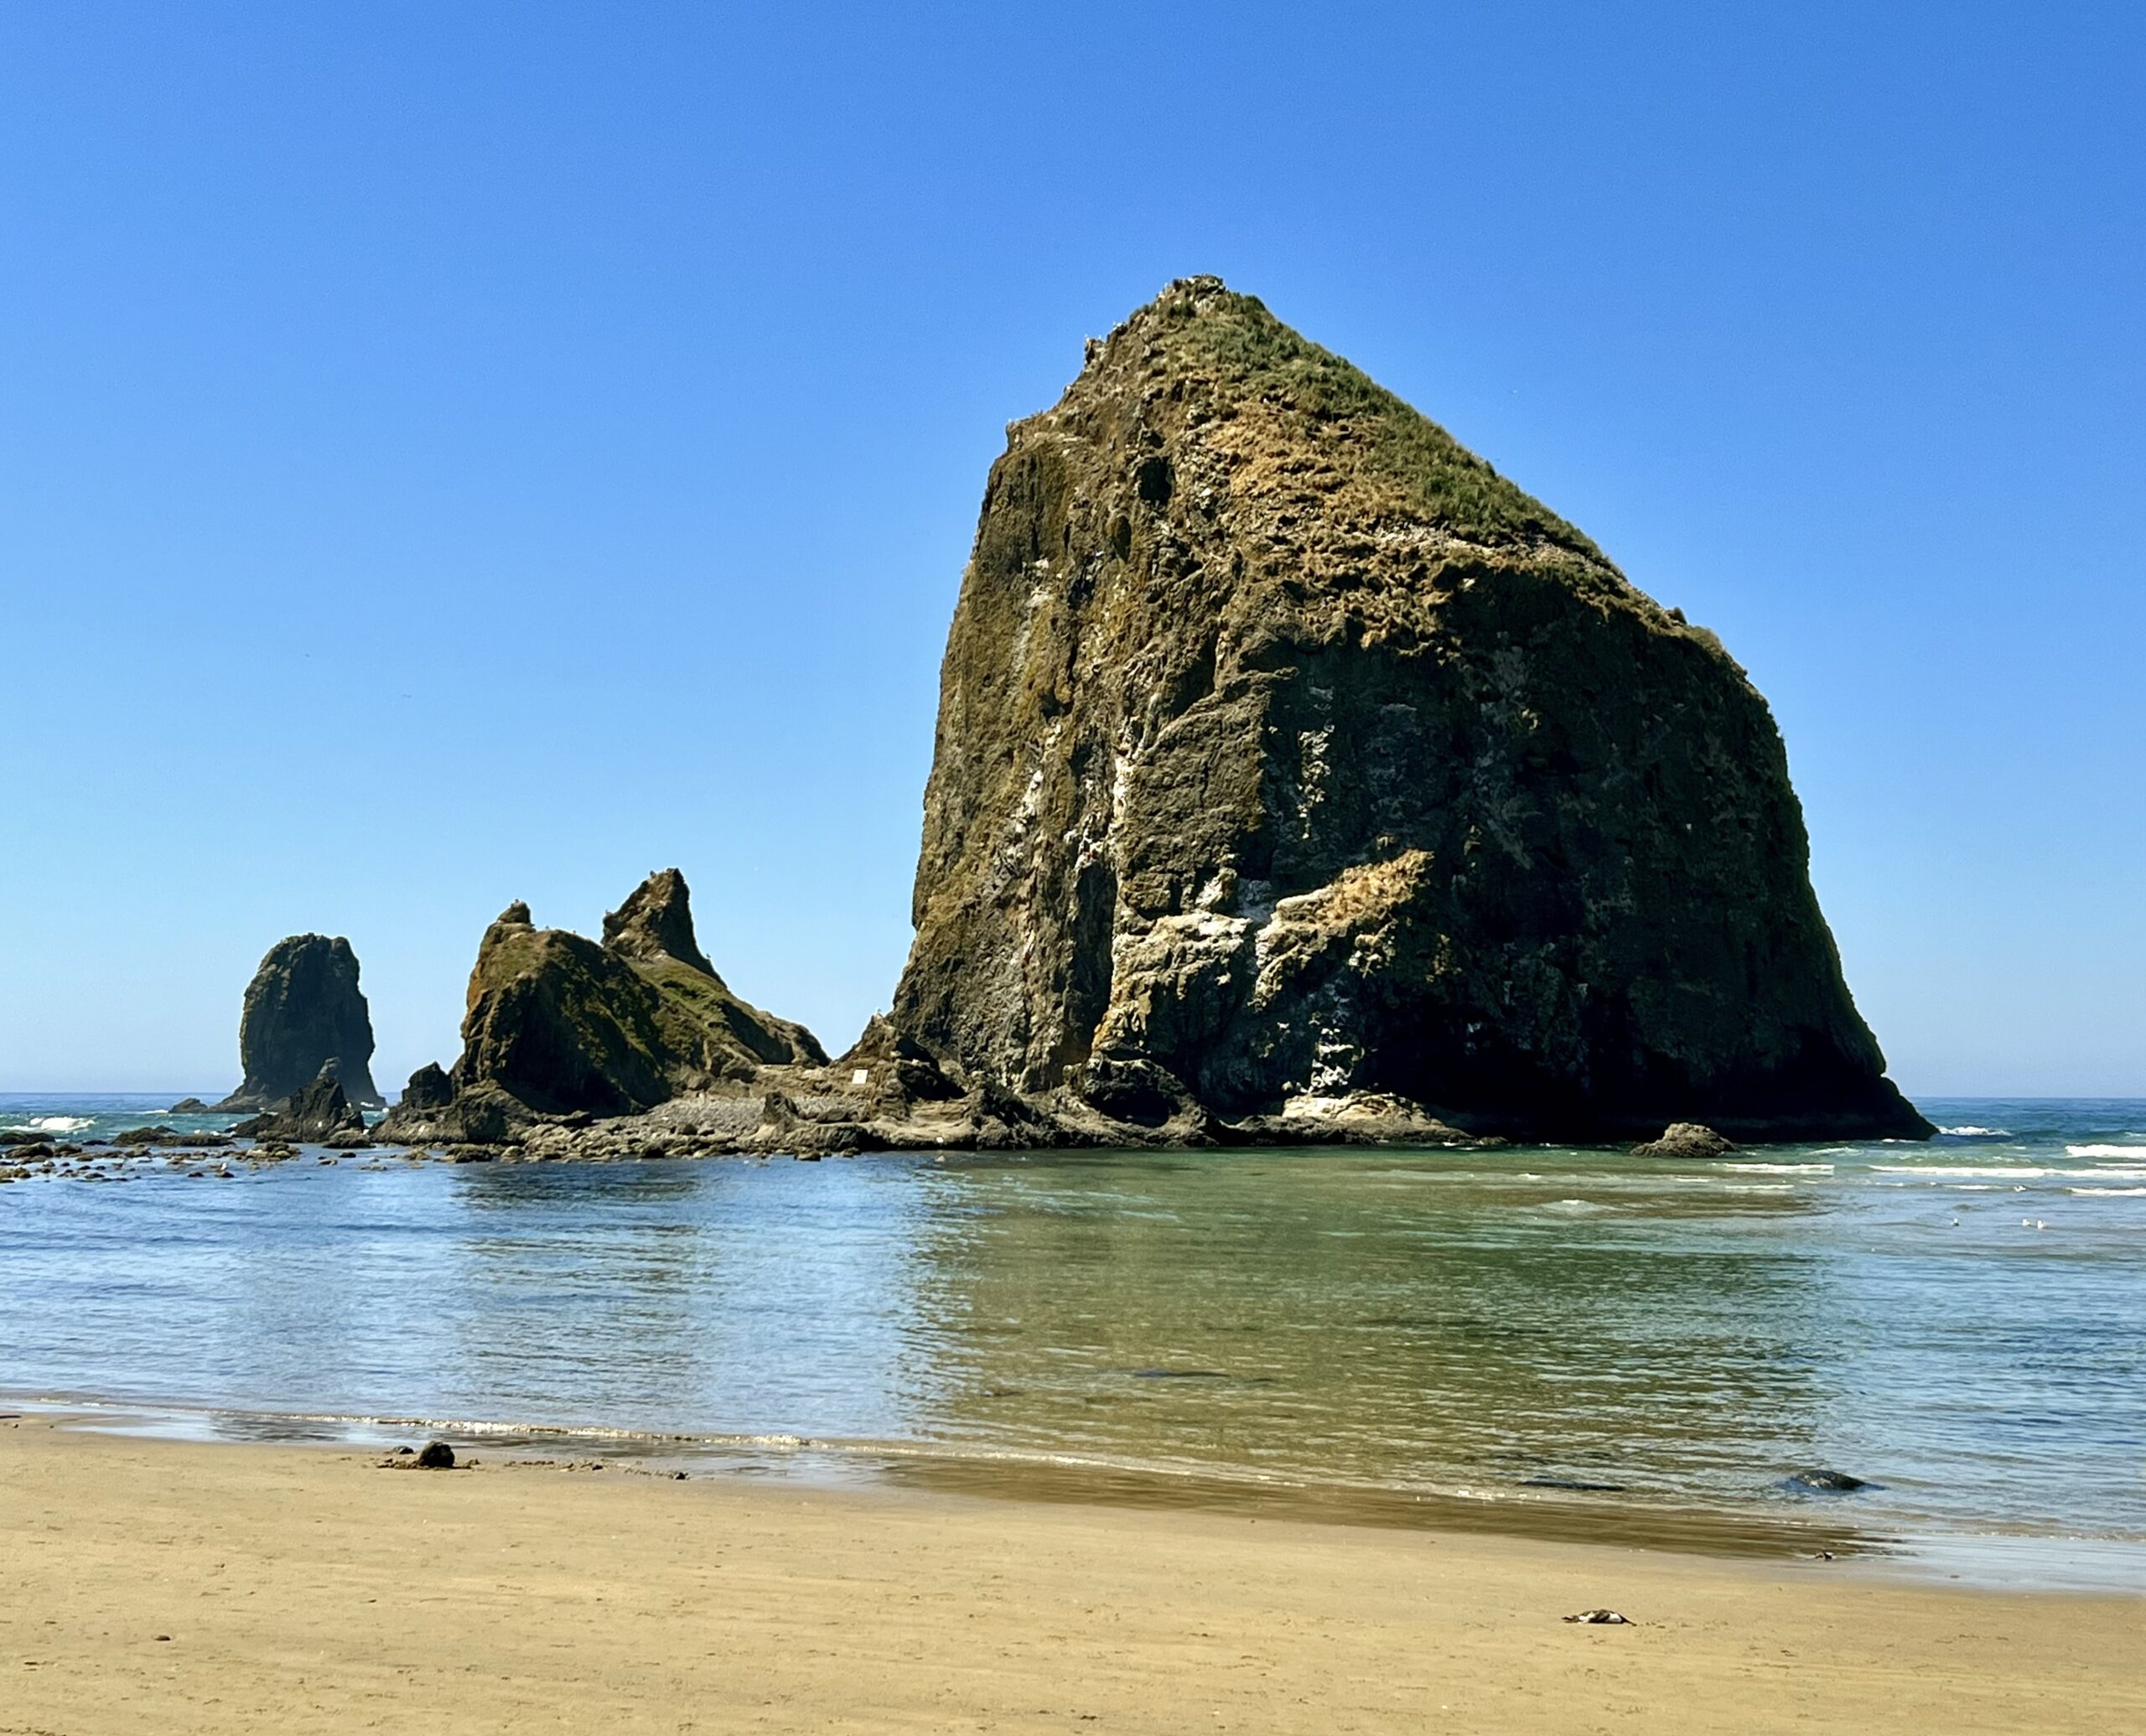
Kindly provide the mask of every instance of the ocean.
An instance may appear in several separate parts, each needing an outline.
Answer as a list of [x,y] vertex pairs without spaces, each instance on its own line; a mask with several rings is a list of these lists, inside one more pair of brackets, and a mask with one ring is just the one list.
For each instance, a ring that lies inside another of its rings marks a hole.
[[[1988,1582],[2146,1586],[2146,1101],[1932,1100],[1920,1106],[1946,1131],[1933,1143],[1776,1147],[1712,1162],[1659,1162],[1599,1150],[1102,1153],[464,1166],[323,1152],[275,1169],[140,1158],[0,1187],[0,1389],[9,1402],[80,1407],[112,1427],[234,1438],[408,1441],[434,1432],[492,1450],[637,1455],[730,1474],[899,1481],[950,1490],[1249,1508],[1368,1523],[1458,1524],[1713,1547],[1861,1553]],[[0,1096],[0,1128],[43,1127],[78,1142],[150,1122],[206,1129],[231,1117],[170,1117],[168,1096]]]

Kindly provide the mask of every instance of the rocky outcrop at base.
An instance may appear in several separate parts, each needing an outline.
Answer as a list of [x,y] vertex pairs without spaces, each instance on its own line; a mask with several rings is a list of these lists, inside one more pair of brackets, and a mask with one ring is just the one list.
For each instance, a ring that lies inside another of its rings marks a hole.
[[450,1075],[436,1063],[427,1063],[412,1073],[398,1098],[379,1122],[376,1132],[385,1142],[417,1144],[460,1139],[460,1124],[447,1116],[456,1093]]
[[916,933],[890,1026],[973,1091],[987,1082],[1070,1126],[1105,1122],[1201,1138],[1217,1123],[1309,1134],[1381,1118],[1304,1110],[1330,1100],[1391,1101],[1390,1125],[1616,1143],[1697,1117],[1745,1139],[1928,1135],[1853,1006],[1808,877],[1805,826],[1766,704],[1715,637],[1638,591],[1588,538],[1364,376],[1210,277],[1175,283],[1101,343],[1056,407],[1013,426],[990,479],[946,650],[913,911]]
[[231,1130],[232,1135],[262,1141],[317,1143],[365,1133],[363,1113],[350,1101],[333,1061],[323,1066],[314,1080],[292,1094],[281,1108],[239,1123]]
[[308,934],[286,938],[270,949],[246,992],[239,1036],[244,1080],[235,1092],[214,1106],[218,1112],[261,1110],[277,1106],[314,1081],[326,1062],[336,1061],[345,1091],[352,1101],[370,1108],[383,1102],[369,1072],[375,1042],[366,1001],[360,987],[360,966],[347,939]]

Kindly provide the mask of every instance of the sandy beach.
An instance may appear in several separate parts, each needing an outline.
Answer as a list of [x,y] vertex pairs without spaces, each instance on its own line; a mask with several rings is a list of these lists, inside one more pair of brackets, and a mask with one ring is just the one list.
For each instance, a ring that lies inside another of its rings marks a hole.
[[[104,1732],[935,1730],[1154,1732],[1614,1729],[2106,1732],[2146,1725],[2146,1601],[2121,1597],[1996,1593],[1893,1581],[1838,1563],[1729,1561],[1528,1540],[868,1491],[854,1493],[490,1462],[454,1473],[396,1472],[350,1448],[180,1443],[88,1434],[32,1417],[0,1423],[0,1732],[88,1736]],[[1606,1604],[1635,1626],[1573,1626],[1562,1615]]]

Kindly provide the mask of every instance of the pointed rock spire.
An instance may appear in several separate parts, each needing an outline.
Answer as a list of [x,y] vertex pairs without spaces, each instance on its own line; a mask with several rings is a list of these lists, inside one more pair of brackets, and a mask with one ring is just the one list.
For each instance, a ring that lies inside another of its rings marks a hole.
[[674,867],[651,873],[617,910],[605,915],[603,929],[604,946],[625,957],[645,961],[664,956],[715,978],[718,974],[697,945],[690,907],[690,891],[682,872]]

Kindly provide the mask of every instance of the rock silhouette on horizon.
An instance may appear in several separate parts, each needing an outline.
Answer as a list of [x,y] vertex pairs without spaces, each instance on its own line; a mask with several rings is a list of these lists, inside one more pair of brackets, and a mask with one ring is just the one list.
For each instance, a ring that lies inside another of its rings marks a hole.
[[1807,875],[1808,839],[1769,707],[1717,639],[1636,589],[1592,542],[1396,397],[1212,277],[1178,282],[1100,343],[1056,407],[1014,425],[991,474],[947,645],[913,908],[916,935],[889,1019],[894,1030],[968,1081],[1191,1136],[1245,1120],[1334,1127],[1360,1097],[1393,1127],[1422,1118],[1515,1137],[1623,1142],[1696,1121],[1744,1139],[1926,1135],[1854,1007]]
[[314,1082],[329,1060],[338,1062],[342,1088],[352,1103],[372,1108],[383,1103],[369,1070],[375,1044],[366,1000],[360,987],[360,964],[346,939],[307,933],[278,941],[266,955],[246,992],[239,1033],[243,1080],[237,1090],[215,1106],[218,1112],[272,1109]]

